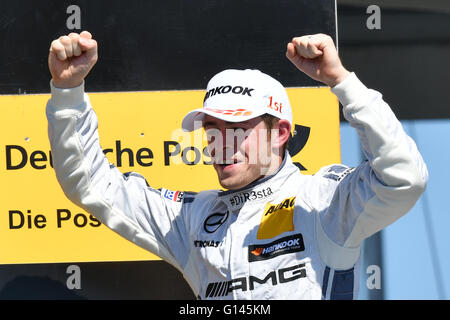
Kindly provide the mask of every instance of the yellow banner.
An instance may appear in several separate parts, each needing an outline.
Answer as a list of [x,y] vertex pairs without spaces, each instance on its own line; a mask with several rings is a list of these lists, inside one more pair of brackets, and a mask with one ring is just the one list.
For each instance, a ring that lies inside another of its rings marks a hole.
[[[52,168],[50,147],[48,140],[45,107],[50,95],[2,95],[0,99],[2,114],[0,121],[0,195],[0,264],[74,262],[151,260],[159,258],[117,235],[67,199],[60,188]],[[180,129],[183,116],[190,110],[202,106],[204,91],[186,91],[94,93],[88,94],[99,119],[99,130],[101,146],[109,160],[123,172],[135,171],[143,175],[152,187],[192,191],[220,188],[208,154],[204,152],[206,139],[202,130],[186,134]],[[338,101],[328,88],[288,88],[288,93],[293,110],[297,133],[294,137],[296,150],[292,160],[304,169],[303,174],[312,174],[324,165],[340,162],[339,125]]]

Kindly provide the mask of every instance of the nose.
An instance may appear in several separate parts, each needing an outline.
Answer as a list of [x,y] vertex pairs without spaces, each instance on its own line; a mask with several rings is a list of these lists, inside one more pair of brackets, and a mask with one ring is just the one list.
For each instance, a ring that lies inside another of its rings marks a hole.
[[208,132],[208,148],[209,152],[215,163],[223,163],[227,160],[230,160],[237,151],[239,146],[238,145],[239,138],[237,138],[233,131],[235,130],[224,127],[216,128]]

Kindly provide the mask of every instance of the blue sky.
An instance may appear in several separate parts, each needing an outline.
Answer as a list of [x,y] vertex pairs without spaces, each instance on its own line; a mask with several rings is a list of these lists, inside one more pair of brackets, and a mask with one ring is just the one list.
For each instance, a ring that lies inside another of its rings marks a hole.
[[[402,121],[405,131],[415,140],[428,168],[429,174],[429,181],[424,194],[409,213],[382,231],[382,255],[383,263],[380,267],[385,299],[450,299],[450,276],[448,272],[450,268],[450,209],[445,199],[450,199],[450,187],[446,184],[450,179],[450,172],[448,168],[450,164],[450,119],[442,120],[414,120]],[[342,162],[347,165],[352,166],[358,165],[361,160],[360,146],[356,131],[346,123],[341,123],[341,140]],[[362,269],[361,278],[360,299],[366,299],[368,292],[365,282],[368,276]]]

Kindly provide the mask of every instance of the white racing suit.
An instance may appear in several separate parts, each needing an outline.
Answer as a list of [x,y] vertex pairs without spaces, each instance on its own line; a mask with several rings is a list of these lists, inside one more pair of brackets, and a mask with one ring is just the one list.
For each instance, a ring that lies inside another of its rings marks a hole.
[[197,193],[180,192],[150,187],[143,176],[136,173],[123,174],[105,158],[99,143],[97,119],[83,85],[71,89],[58,89],[51,84],[52,96],[47,105],[47,114],[54,169],[58,180],[67,197],[117,233],[175,266],[183,275],[197,297],[203,299],[357,299],[361,261],[361,244],[364,239],[392,223],[411,209],[424,190],[428,177],[427,169],[412,139],[406,135],[401,125],[379,93],[364,86],[353,72],[347,79],[332,89],[342,103],[344,116],[357,131],[367,160],[354,169],[338,164],[325,167],[314,175],[302,175],[287,153],[282,165],[276,174],[261,179],[240,190],[232,191],[211,190]]

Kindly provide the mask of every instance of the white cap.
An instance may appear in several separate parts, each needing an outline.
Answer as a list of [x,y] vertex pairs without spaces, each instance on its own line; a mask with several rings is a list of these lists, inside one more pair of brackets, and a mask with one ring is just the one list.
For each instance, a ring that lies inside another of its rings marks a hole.
[[280,82],[258,70],[241,70],[229,69],[216,74],[208,83],[204,100],[203,107],[189,112],[184,118],[182,124],[183,131],[192,131],[201,127],[203,118],[205,114],[230,122],[242,122],[265,114],[269,114],[281,119],[285,119],[289,121],[292,127],[292,112],[288,97],[285,89]]

